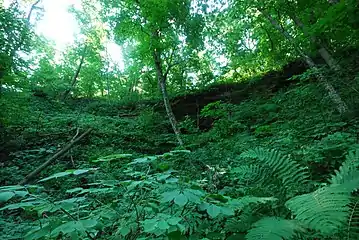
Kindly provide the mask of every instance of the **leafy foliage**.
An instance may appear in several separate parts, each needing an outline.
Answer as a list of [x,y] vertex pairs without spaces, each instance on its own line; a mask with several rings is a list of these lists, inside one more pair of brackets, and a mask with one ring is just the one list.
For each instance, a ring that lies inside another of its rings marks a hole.
[[339,171],[336,170],[335,173],[329,181],[332,185],[339,184],[344,184],[349,183],[357,178],[358,178],[358,169],[357,169],[359,165],[359,151],[357,150],[356,152],[352,151],[346,156],[346,160],[344,161],[342,165],[339,169]]
[[250,230],[246,236],[246,239],[271,239],[275,240],[288,239],[296,239],[296,232],[303,230],[297,222],[293,220],[289,220],[277,218],[271,218],[267,217],[269,218],[264,218],[260,220],[254,224],[254,228]]
[[[358,107],[359,71],[358,66],[359,26],[357,1],[287,1],[283,0],[255,1],[124,0],[120,1],[98,0],[84,0],[68,9],[80,27],[74,41],[60,51],[58,44],[36,33],[45,7],[38,1],[21,1],[26,7],[16,1],[0,5],[0,207],[0,239],[270,239],[359,239],[358,185],[359,181]],[[178,124],[185,145],[178,147],[171,127]],[[18,185],[30,172],[38,172],[29,185]],[[42,168],[44,162],[58,155],[65,148],[62,156],[46,168]],[[78,142],[73,141],[89,128],[93,131]],[[347,111],[338,114],[338,102],[346,106]],[[114,55],[122,56],[123,66],[113,60]],[[159,100],[159,84],[165,101]],[[173,116],[166,118],[169,108],[173,109]],[[108,44],[118,47],[114,52]]]
[[257,148],[252,150],[249,150],[241,154],[241,157],[256,158],[264,164],[269,166],[268,168],[274,176],[281,180],[282,183],[285,188],[290,191],[293,191],[293,187],[299,184],[305,184],[307,181],[307,172],[306,168],[302,167],[298,164],[290,159],[286,156],[284,156],[277,151],[273,150],[268,151],[262,148]]

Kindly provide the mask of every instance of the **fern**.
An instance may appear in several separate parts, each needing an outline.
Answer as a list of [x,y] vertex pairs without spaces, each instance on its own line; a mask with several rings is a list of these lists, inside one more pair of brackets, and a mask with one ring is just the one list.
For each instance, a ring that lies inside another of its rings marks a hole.
[[229,232],[244,232],[248,231],[251,227],[252,223],[253,223],[259,220],[259,218],[254,210],[250,207],[245,207],[247,208],[242,209],[240,215],[235,218],[231,218],[226,221],[225,226],[225,230]]
[[349,152],[345,160],[339,170],[335,170],[335,175],[332,175],[332,178],[328,181],[332,184],[339,184],[348,183],[358,178],[359,176],[358,165],[359,167],[359,148],[358,150]]
[[244,197],[237,199],[233,199],[228,202],[229,205],[237,210],[241,210],[240,211],[246,207],[251,205],[252,204],[258,205],[261,204],[272,203],[277,201],[279,199],[272,197],[260,197],[248,196],[244,196]]
[[246,165],[231,169],[231,173],[235,175],[235,179],[241,184],[246,186],[263,182],[267,174],[266,169],[264,169],[256,165]]
[[349,205],[350,209],[349,216],[347,223],[346,232],[346,240],[355,239],[359,239],[359,200],[355,200],[357,201],[351,201],[353,202]]
[[280,179],[287,190],[292,190],[294,185],[303,184],[307,183],[308,174],[306,168],[302,167],[294,161],[290,160],[289,157],[281,154],[275,150],[266,150],[262,148],[256,148],[247,151],[241,154],[241,157],[256,158],[264,164],[268,166],[273,175]]
[[289,220],[281,218],[275,217],[266,217],[253,224],[254,228],[250,229],[246,237],[247,240],[284,240],[297,239],[296,236],[299,232],[303,232],[304,228],[300,226],[297,221],[293,220]]
[[286,203],[287,208],[291,210],[296,215],[295,219],[305,224],[312,229],[316,230],[328,235],[339,232],[348,218],[350,209],[349,207],[350,199],[350,191],[344,186],[341,185],[337,186],[330,186],[321,188],[312,193],[300,195],[289,200]]

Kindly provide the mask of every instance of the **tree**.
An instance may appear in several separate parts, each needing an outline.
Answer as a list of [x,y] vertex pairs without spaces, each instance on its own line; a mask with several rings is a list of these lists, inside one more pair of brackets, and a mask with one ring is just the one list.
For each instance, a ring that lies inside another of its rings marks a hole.
[[299,47],[300,46],[295,45],[295,42],[292,36],[282,27],[280,25],[270,14],[265,11],[266,10],[261,9],[262,14],[267,18],[276,29],[284,35],[287,40],[291,42],[300,55],[302,57],[309,67],[315,70],[317,77],[326,90],[330,98],[335,105],[338,112],[342,114],[346,112],[347,112],[348,108],[346,104],[341,98],[334,88],[325,78],[320,72],[312,58]]
[[[131,0],[121,1],[120,3],[102,0],[103,9],[107,10],[106,15],[106,19],[113,28],[116,40],[122,44],[131,44],[133,48],[141,52],[142,68],[147,68],[150,72],[154,68],[156,73],[157,83],[162,95],[167,114],[173,130],[177,138],[179,145],[184,145],[177,124],[177,122],[170,105],[167,87],[168,79],[172,68],[183,61],[177,55],[179,51],[178,46],[185,47],[192,49],[196,48],[195,43],[199,39],[198,37],[201,29],[199,29],[201,16],[191,11],[193,7],[190,0],[183,1],[179,0]],[[184,36],[188,38],[184,44],[180,37]]]
[[[299,13],[292,9],[301,9],[301,8],[293,5],[281,0],[277,0],[268,2],[260,1],[250,1],[232,2],[231,11],[237,18],[237,16],[245,22],[249,23],[244,33],[248,32],[253,33],[247,37],[242,35],[242,40],[248,41],[254,34],[254,30],[260,27],[265,30],[261,36],[261,38],[266,38],[266,44],[270,43],[271,47],[266,49],[273,49],[275,44],[276,44],[284,38],[288,44],[287,49],[279,48],[281,54],[285,53],[289,56],[289,51],[294,58],[301,57],[310,68],[314,69],[317,74],[317,77],[326,90],[330,98],[335,105],[336,109],[341,113],[344,113],[348,110],[346,105],[334,88],[325,78],[320,72],[317,66],[311,57],[311,46],[313,43],[317,43],[317,39],[306,32],[303,24],[300,20]],[[319,49],[319,53],[332,69],[338,70],[338,68],[335,62],[327,50],[322,45]],[[291,21],[291,19],[298,28],[310,37],[310,41],[304,44],[297,29],[293,28]],[[267,29],[273,29],[280,33],[283,36],[272,35]],[[257,47],[255,41],[253,50],[247,48],[243,51],[255,52]],[[248,26],[252,26],[253,30],[248,30]],[[257,43],[261,43],[258,37]],[[269,55],[268,51],[265,55]]]
[[0,87],[0,91],[3,85],[12,85],[13,83],[10,78],[10,74],[14,72],[14,66],[20,66],[21,61],[20,57],[16,56],[17,51],[29,52],[31,48],[29,48],[31,39],[30,36],[30,30],[23,17],[23,12],[19,11],[19,6],[13,2],[9,7],[5,9],[1,9],[0,14],[0,80],[1,78]]
[[66,100],[66,99],[71,91],[75,86],[77,82],[78,78],[79,75],[82,68],[82,66],[84,62],[86,54],[87,47],[86,44],[85,45],[82,52],[80,62],[76,70],[72,79],[70,87],[63,93],[62,100]]

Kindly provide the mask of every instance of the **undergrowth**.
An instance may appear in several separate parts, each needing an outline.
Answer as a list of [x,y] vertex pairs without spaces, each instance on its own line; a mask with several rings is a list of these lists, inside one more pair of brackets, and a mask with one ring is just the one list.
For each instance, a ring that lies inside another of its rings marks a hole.
[[[196,116],[184,116],[179,124],[185,144],[184,148],[178,148],[170,125],[162,113],[151,103],[134,105],[111,101],[72,100],[68,105],[57,101],[20,94],[6,95],[0,99],[2,108],[0,189],[1,239],[249,239],[358,239],[358,201],[357,197],[359,153],[357,130],[359,126],[355,109],[347,116],[340,116],[334,111],[318,85],[309,80],[291,86],[278,92],[253,96],[239,104],[221,101],[209,104]],[[33,183],[25,186],[17,185],[25,176],[81,133],[91,128],[92,132],[53,165],[38,175]],[[343,94],[352,106],[358,103],[357,98],[350,98],[354,90],[342,87]],[[212,120],[211,126],[204,130],[199,127],[199,118]]]

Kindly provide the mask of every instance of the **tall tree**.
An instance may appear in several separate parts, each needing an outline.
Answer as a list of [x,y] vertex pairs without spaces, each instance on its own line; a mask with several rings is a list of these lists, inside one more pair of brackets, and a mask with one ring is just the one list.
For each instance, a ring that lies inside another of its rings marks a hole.
[[62,100],[66,100],[71,91],[75,86],[78,80],[79,75],[83,65],[86,55],[87,49],[87,45],[84,46],[84,47],[81,55],[79,64],[73,76],[70,87],[67,89],[65,91],[62,96]]
[[[185,48],[194,49],[197,38],[201,30],[199,27],[201,16],[195,13],[195,9],[190,0],[129,0],[113,3],[112,1],[102,0],[103,8],[107,10],[106,19],[114,29],[115,37],[119,43],[123,43],[131,44],[133,48],[141,52],[142,63],[146,63],[141,68],[147,68],[150,72],[154,67],[156,74],[158,86],[162,95],[167,114],[173,130],[177,138],[179,145],[183,145],[183,141],[180,135],[175,116],[170,105],[167,87],[168,79],[174,66],[183,61],[178,54],[180,48]],[[188,37],[185,42],[180,39]]]
[[317,77],[326,90],[330,98],[335,105],[338,112],[342,114],[346,112],[347,112],[348,109],[346,104],[339,95],[334,88],[325,78],[320,72],[312,58],[306,53],[297,45],[296,44],[294,38],[282,27],[281,26],[277,20],[269,13],[262,9],[259,9],[262,13],[271,23],[276,29],[284,35],[287,40],[291,42],[300,55],[302,57],[309,67],[315,70]]
[[[292,59],[300,57],[306,62],[309,67],[314,69],[317,74],[317,78],[326,90],[336,109],[341,113],[347,112],[347,107],[345,103],[341,98],[332,85],[325,78],[320,72],[312,58],[311,45],[316,42],[316,39],[310,39],[311,41],[303,43],[302,39],[298,39],[301,36],[300,31],[305,31],[304,27],[299,21],[300,17],[298,12],[293,11],[293,9],[301,9],[300,7],[294,6],[282,0],[266,1],[259,0],[257,1],[241,1],[240,3],[236,1],[231,1],[231,13],[249,23],[245,31],[253,32],[250,36],[242,36],[242,40],[249,42],[254,35],[255,37],[255,29],[258,33],[258,28],[261,28],[265,30],[254,44],[254,50],[246,49],[243,51],[255,52],[259,48],[258,43],[262,44],[259,39],[264,38],[269,49],[268,43],[270,43],[273,50],[275,44],[282,44],[282,42],[287,42],[287,48],[279,47],[280,53],[285,56],[286,55],[293,56]],[[331,57],[328,51],[322,47],[318,50],[331,68],[337,69],[335,62]],[[283,36],[274,35],[273,30],[281,34]],[[271,55],[268,51],[265,55]],[[291,17],[294,23],[294,27],[291,20]],[[295,27],[296,23],[299,29]],[[304,3],[296,3],[300,5]],[[282,41],[284,37],[286,41]],[[264,50],[258,50],[262,52]]]

